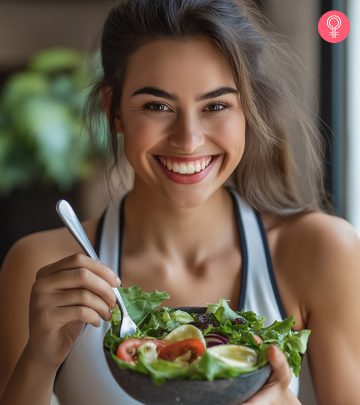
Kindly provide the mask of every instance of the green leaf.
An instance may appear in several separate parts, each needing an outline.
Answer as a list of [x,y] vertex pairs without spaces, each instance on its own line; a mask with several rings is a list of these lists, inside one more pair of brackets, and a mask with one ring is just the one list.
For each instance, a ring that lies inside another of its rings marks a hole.
[[[83,109],[90,91],[90,84],[95,78],[95,55],[87,61],[79,51],[65,48],[44,50],[33,57],[29,68],[10,77],[3,86],[0,96],[0,135],[7,138],[0,147],[0,174],[0,193],[8,193],[18,187],[40,181],[46,184],[53,183],[62,189],[71,187],[75,182],[92,174],[96,170],[99,157],[103,162],[108,156],[107,142],[103,141],[107,136],[107,127],[104,123],[96,127],[96,133],[100,136],[91,144],[83,122]],[[92,118],[105,123],[104,114],[99,112]]]
[[50,86],[47,78],[40,74],[35,72],[22,72],[12,76],[5,84],[2,93],[2,107],[5,111],[4,112],[8,114],[18,114],[17,110],[19,106],[35,95],[38,96],[48,96],[50,93]]
[[306,350],[307,346],[308,339],[310,335],[311,331],[305,329],[300,331],[295,332],[291,335],[284,338],[284,348],[289,351],[295,351],[301,353],[299,354],[304,354]]
[[231,309],[228,304],[228,300],[222,299],[221,298],[217,304],[208,304],[206,313],[211,314],[212,312],[215,316],[215,317],[219,322],[223,322],[227,320],[233,320],[239,317],[238,313]]
[[216,378],[228,378],[235,377],[248,372],[253,371],[257,369],[257,367],[246,367],[242,368],[230,366],[219,358],[214,356],[208,351],[206,351],[199,361],[194,364],[191,369],[191,377],[194,379],[206,379],[210,381],[214,380]]
[[280,334],[288,333],[295,324],[295,320],[293,315],[290,315],[289,317],[281,321],[276,321],[267,327],[262,329],[261,334],[262,337],[266,338],[268,332],[277,332]]
[[167,292],[162,292],[157,290],[152,292],[146,292],[137,286],[133,286],[126,289],[121,287],[120,286],[119,290],[124,300],[127,309],[130,316],[136,323],[140,323],[150,312],[161,304],[165,300],[170,298]]
[[30,69],[35,70],[39,72],[46,73],[50,73],[56,71],[70,70],[78,68],[81,64],[83,59],[81,53],[73,49],[63,48],[50,48],[52,49],[47,49],[36,54],[32,59],[29,65]]

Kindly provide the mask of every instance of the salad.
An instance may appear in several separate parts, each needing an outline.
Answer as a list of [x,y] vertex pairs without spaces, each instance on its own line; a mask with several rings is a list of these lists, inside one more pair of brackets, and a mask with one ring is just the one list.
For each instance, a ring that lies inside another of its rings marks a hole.
[[281,321],[276,321],[269,326],[264,326],[265,319],[251,311],[242,312],[231,310],[226,299],[221,299],[215,304],[209,304],[199,313],[160,306],[163,301],[170,298],[166,292],[157,291],[147,292],[136,286],[126,288],[119,288],[129,313],[139,329],[134,335],[121,338],[118,336],[121,317],[120,309],[116,306],[112,313],[111,326],[104,339],[104,348],[120,368],[149,375],[155,383],[159,384],[168,379],[185,379],[212,380],[222,378],[232,378],[255,370],[267,364],[266,350],[269,345],[276,345],[283,351],[295,375],[299,374],[302,356],[306,350],[310,330],[293,331],[295,321],[292,315]]

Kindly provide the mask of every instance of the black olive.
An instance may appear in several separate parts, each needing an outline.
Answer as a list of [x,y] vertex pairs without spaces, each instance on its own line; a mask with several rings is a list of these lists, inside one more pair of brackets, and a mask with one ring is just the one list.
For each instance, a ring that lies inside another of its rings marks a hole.
[[237,325],[242,325],[246,323],[245,319],[241,317],[239,317],[235,319],[232,322],[232,324]]
[[210,323],[208,322],[190,322],[190,324],[198,328],[199,329],[203,330],[207,329],[210,325]]

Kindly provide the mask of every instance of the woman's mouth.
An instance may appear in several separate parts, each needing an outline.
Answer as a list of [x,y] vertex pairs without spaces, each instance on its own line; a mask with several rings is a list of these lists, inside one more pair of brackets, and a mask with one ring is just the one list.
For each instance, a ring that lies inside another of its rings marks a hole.
[[159,155],[155,157],[161,167],[163,172],[167,175],[168,178],[175,182],[185,184],[190,184],[195,183],[204,179],[208,174],[213,166],[219,155],[210,155],[192,159],[186,158],[177,158]]
[[159,158],[160,162],[169,170],[173,171],[174,173],[178,173],[186,175],[197,173],[202,171],[206,169],[206,168],[210,163],[212,159],[212,156],[210,156],[186,162],[185,161],[173,160],[170,158],[166,158],[160,155]]

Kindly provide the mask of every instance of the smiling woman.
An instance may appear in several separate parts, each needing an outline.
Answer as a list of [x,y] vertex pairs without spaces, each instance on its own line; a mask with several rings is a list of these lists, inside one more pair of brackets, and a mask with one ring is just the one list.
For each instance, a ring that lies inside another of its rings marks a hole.
[[[311,329],[308,356],[318,404],[356,404],[360,393],[358,385],[360,313],[352,308],[360,306],[359,285],[360,241],[348,223],[322,211],[323,195],[321,140],[298,96],[296,78],[291,67],[294,61],[265,28],[265,24],[245,0],[122,0],[110,13],[104,25],[101,48],[103,76],[95,86],[89,101],[89,114],[100,106],[105,110],[109,124],[109,143],[112,148],[115,167],[119,164],[119,142],[134,173],[133,187],[124,197],[119,190],[103,216],[87,221],[84,226],[98,251],[101,262],[95,262],[79,252],[76,244],[66,230],[58,229],[31,235],[19,241],[8,254],[0,279],[0,361],[3,371],[0,381],[1,405],[28,402],[47,405],[54,387],[62,405],[81,403],[136,404],[114,381],[105,361],[102,344],[110,319],[109,309],[115,306],[113,288],[121,282],[124,287],[139,286],[145,291],[166,290],[170,296],[165,305],[177,307],[204,306],[223,297],[233,309],[250,310],[265,317],[267,324],[295,315],[294,329]],[[270,380],[247,404],[298,404],[299,379],[292,376],[285,354],[270,345],[267,355],[272,368]]]

